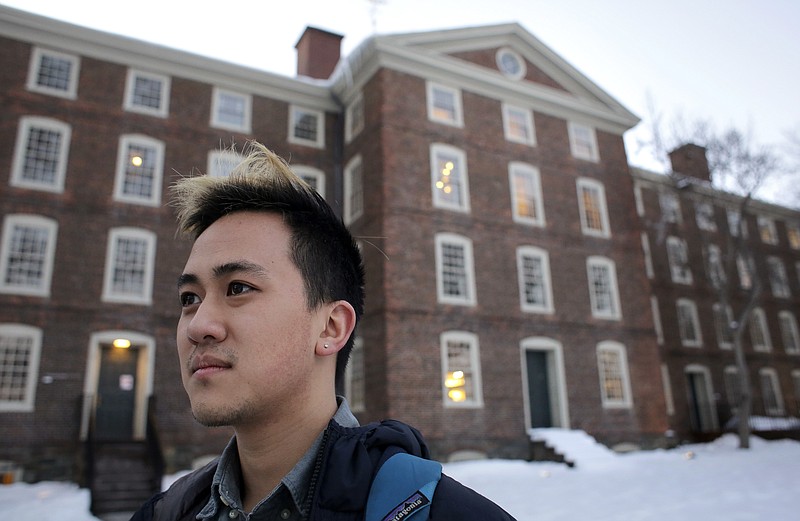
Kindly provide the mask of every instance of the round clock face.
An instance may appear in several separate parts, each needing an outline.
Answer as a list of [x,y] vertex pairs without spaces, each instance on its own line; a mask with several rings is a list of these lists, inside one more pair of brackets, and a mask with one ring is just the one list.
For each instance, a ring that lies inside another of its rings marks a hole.
[[515,79],[521,78],[525,72],[525,67],[519,55],[509,49],[501,49],[497,55],[497,63],[500,70],[506,75]]

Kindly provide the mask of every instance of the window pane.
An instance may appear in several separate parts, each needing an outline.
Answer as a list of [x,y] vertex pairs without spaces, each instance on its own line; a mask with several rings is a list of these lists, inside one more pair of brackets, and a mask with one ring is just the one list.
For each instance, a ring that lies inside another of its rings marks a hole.
[[34,226],[14,225],[11,233],[11,237],[7,260],[7,267],[4,275],[4,285],[10,286],[40,288],[44,283],[44,275],[47,258],[47,251],[50,235],[48,229]]
[[605,349],[601,349],[598,353],[604,396],[606,401],[621,402],[625,400],[625,395],[622,370],[620,358],[620,354],[615,351]]
[[112,278],[112,292],[116,294],[134,295],[138,296],[144,294],[144,287],[147,265],[147,242],[141,239],[121,237],[117,239],[115,254],[115,261]]
[[68,92],[70,89],[70,82],[73,64],[72,60],[58,57],[46,54],[42,54],[40,60],[36,82],[38,86]]
[[299,111],[295,111],[294,128],[294,137],[301,139],[316,142],[317,140],[317,115]]
[[440,151],[436,153],[436,179],[435,186],[437,190],[438,201],[453,206],[461,207],[465,204],[462,198],[462,178],[461,167],[458,155]]
[[134,84],[132,100],[133,105],[157,110],[161,108],[161,95],[163,83],[159,79],[137,76],[134,80]]
[[216,115],[218,123],[225,124],[236,127],[244,127],[246,119],[246,109],[247,105],[244,96],[222,92],[218,92],[217,105],[216,104],[217,113]]
[[540,221],[539,208],[539,197],[540,197],[537,179],[534,172],[517,168],[512,173],[513,192],[514,196],[514,207],[517,217],[527,218],[533,221]]
[[447,398],[456,403],[468,401],[474,401],[475,397],[473,371],[471,360],[471,343],[464,341],[447,340],[447,366],[445,384],[447,391]]
[[446,296],[469,298],[468,292],[466,264],[464,247],[460,245],[451,243],[443,243],[441,247],[442,255],[442,281],[443,291]]
[[25,336],[5,335],[0,335],[0,402],[25,402],[28,380],[32,369],[31,364],[31,359],[33,348],[33,338]]
[[56,181],[62,142],[62,133],[55,130],[33,126],[29,129],[22,170],[22,179],[39,184],[54,185]]
[[594,295],[594,304],[596,313],[603,315],[612,315],[616,314],[616,308],[614,300],[611,278],[609,267],[595,264],[590,267],[590,281],[591,289]]
[[130,144],[128,147],[123,185],[122,190],[122,194],[145,199],[150,199],[153,195],[154,186],[153,186],[156,173],[157,153],[154,148],[142,145]]

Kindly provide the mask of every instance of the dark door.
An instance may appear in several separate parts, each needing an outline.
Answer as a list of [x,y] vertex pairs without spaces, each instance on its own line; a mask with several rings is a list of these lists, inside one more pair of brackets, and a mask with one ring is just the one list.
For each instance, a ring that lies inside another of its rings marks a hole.
[[711,398],[708,393],[707,381],[704,373],[700,372],[687,372],[686,374],[689,397],[690,418],[692,427],[697,431],[702,432],[707,432],[715,429],[713,417],[711,409],[712,405]]
[[104,345],[101,349],[101,359],[95,416],[95,434],[98,439],[105,440],[130,440],[133,436],[133,426],[135,409],[137,350],[133,348],[123,349]]
[[547,364],[547,352],[543,351],[527,350],[526,357],[529,405],[530,409],[531,428],[545,428],[553,426],[551,410],[551,404],[549,388]]

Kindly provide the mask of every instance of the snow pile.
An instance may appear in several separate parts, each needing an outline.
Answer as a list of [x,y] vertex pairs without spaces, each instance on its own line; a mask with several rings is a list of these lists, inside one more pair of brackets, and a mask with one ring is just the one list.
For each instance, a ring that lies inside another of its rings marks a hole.
[[566,460],[581,468],[600,468],[616,462],[616,454],[606,447],[598,442],[584,431],[555,428],[548,428],[544,429],[530,429],[528,433],[532,441],[543,441],[558,453],[564,456]]
[[90,495],[88,489],[80,489],[77,485],[70,483],[45,481],[34,484],[18,483],[12,485],[0,486],[0,518],[4,520],[68,521],[100,521],[89,513]]

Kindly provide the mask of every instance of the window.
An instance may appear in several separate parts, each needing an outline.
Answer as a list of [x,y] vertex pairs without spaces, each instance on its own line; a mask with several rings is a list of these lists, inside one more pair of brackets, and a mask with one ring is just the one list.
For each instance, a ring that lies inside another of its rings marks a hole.
[[695,303],[686,299],[678,299],[676,304],[677,308],[677,316],[679,333],[682,345],[686,347],[700,347],[702,344],[702,339],[697,309]]
[[713,232],[717,230],[714,213],[714,208],[712,204],[708,202],[696,202],[695,207],[696,221],[697,225],[701,230]]
[[710,282],[716,288],[720,288],[726,281],[726,275],[722,260],[722,255],[719,247],[715,245],[711,244],[706,247],[706,268]]
[[651,279],[654,277],[654,271],[652,262],[652,258],[648,235],[645,232],[641,232],[641,239],[642,247],[645,263],[645,268],[647,277]]
[[779,320],[782,340],[785,351],[790,354],[800,354],[800,334],[798,331],[798,326],[794,315],[788,311],[781,311],[779,314]]
[[666,244],[668,260],[669,262],[672,281],[676,283],[687,284],[692,284],[693,280],[692,273],[689,265],[687,247],[685,241],[679,238],[671,236],[667,238]]
[[651,310],[653,318],[654,328],[656,335],[657,342],[660,346],[664,341],[663,334],[663,329],[660,314],[659,302],[656,296],[650,296],[651,306]]
[[778,376],[776,370],[772,368],[760,368],[759,373],[763,401],[766,414],[774,416],[783,416],[785,413],[784,402],[780,388]]
[[363,339],[357,336],[354,340],[348,363],[346,367],[345,390],[345,395],[353,412],[361,412],[365,410],[365,369]]
[[604,257],[592,256],[587,259],[587,271],[592,315],[597,318],[617,320],[621,318],[615,266],[614,262]]
[[742,385],[738,369],[734,366],[727,366],[724,371],[724,382],[728,399],[728,403],[732,414],[736,414],[737,411],[742,399]]
[[596,349],[601,390],[601,397],[603,408],[628,408],[632,406],[630,384],[625,346],[617,342],[606,341],[598,344]]
[[512,142],[524,144],[532,146],[536,144],[536,140],[532,112],[530,109],[526,109],[506,104],[503,104],[502,111],[505,139]]
[[129,69],[127,77],[124,110],[162,117],[166,117],[168,113],[170,82],[170,77]]
[[34,411],[35,393],[37,383],[42,340],[42,331],[37,328],[19,324],[0,324],[0,412],[30,412]]
[[50,295],[50,287],[55,253],[58,224],[55,220],[35,215],[9,214],[5,217],[3,229],[2,242],[0,246],[0,293],[16,294],[46,297]]
[[790,292],[788,279],[785,267],[783,263],[778,257],[771,256],[766,259],[767,263],[770,285],[773,296],[781,298],[786,298],[790,297]]
[[459,127],[463,126],[462,108],[460,91],[457,89],[438,84],[431,82],[427,82],[427,109],[429,121],[446,124]]
[[439,302],[447,304],[472,305],[476,304],[475,283],[473,265],[472,244],[470,240],[458,235],[447,233],[438,233],[435,238],[436,244],[437,292]]
[[464,212],[468,212],[470,208],[466,157],[463,151],[448,145],[434,143],[431,147],[431,171],[433,198],[433,203],[435,207]]
[[351,159],[345,168],[344,175],[344,220],[345,224],[350,224],[363,215],[364,207],[363,172],[361,156],[359,155]]
[[440,340],[442,355],[442,367],[443,397],[445,407],[483,407],[478,338],[472,333],[461,331],[450,331],[440,334]]
[[671,192],[661,192],[659,195],[659,201],[663,222],[682,223],[680,203],[677,195]]
[[222,89],[215,86],[213,93],[211,112],[211,126],[224,129],[249,133],[251,130],[251,114],[252,96]]
[[359,134],[363,130],[365,123],[365,111],[363,94],[359,93],[351,103],[347,107],[345,117],[345,141],[349,142]]
[[727,217],[729,233],[734,237],[739,235],[741,230],[743,237],[747,237],[747,221],[742,219],[741,214],[738,210],[732,209],[727,209]]
[[765,314],[762,308],[755,308],[751,314],[749,324],[751,340],[754,350],[757,351],[767,352],[772,350],[772,345]]
[[794,223],[787,223],[786,226],[787,236],[788,242],[791,248],[795,250],[800,250],[800,224]]
[[32,91],[72,99],[76,98],[80,62],[78,56],[57,52],[36,47],[32,51],[27,82],[27,88]]
[[634,183],[634,197],[636,210],[638,216],[643,217],[645,216],[645,210],[642,191],[641,187],[638,183]]
[[718,346],[723,349],[731,349],[733,342],[733,333],[730,326],[733,321],[733,316],[731,308],[728,306],[724,307],[719,303],[715,303],[713,306],[713,311],[714,323]]
[[324,115],[322,111],[308,109],[296,106],[291,106],[289,120],[289,142],[319,148],[323,148],[325,143],[324,128]]
[[737,254],[737,259],[736,264],[741,289],[748,289],[752,288],[752,275],[754,268],[752,261],[748,256],[747,260],[742,254]]
[[161,190],[163,170],[164,146],[163,142],[145,136],[135,135],[123,135],[120,139],[118,150],[117,167],[114,199],[127,202],[157,206],[161,203]]
[[584,234],[601,237],[609,237],[610,234],[604,189],[603,185],[599,182],[585,178],[579,178],[577,181],[577,189],[579,208],[582,230]]
[[765,216],[757,216],[757,224],[761,241],[766,244],[774,245],[778,243],[778,238],[774,220]]
[[243,159],[243,157],[234,151],[228,150],[215,150],[208,153],[208,162],[207,171],[209,176],[214,177],[227,177]]
[[533,166],[518,162],[511,162],[509,166],[509,184],[511,189],[512,211],[514,221],[516,222],[538,226],[545,226],[545,220],[539,170]]
[[134,228],[117,228],[111,230],[109,234],[103,294],[103,301],[139,304],[151,304],[156,241],[156,235],[150,231]]
[[11,180],[12,186],[55,192],[63,192],[71,133],[71,126],[49,118],[33,117],[23,117],[20,121],[17,135]]
[[554,309],[549,265],[549,256],[546,251],[539,248],[527,246],[517,248],[517,264],[521,306],[522,311],[542,313],[552,313]]
[[526,65],[521,56],[510,48],[505,47],[498,50],[496,54],[496,63],[500,71],[506,76],[511,79],[517,80],[523,78],[526,72]]
[[595,132],[591,127],[573,122],[569,122],[568,126],[568,130],[571,152],[574,157],[595,162],[599,161],[599,155]]
[[326,186],[325,181],[325,175],[322,171],[312,167],[304,166],[293,166],[292,169],[296,175],[303,179],[307,184],[313,188],[324,198]]

